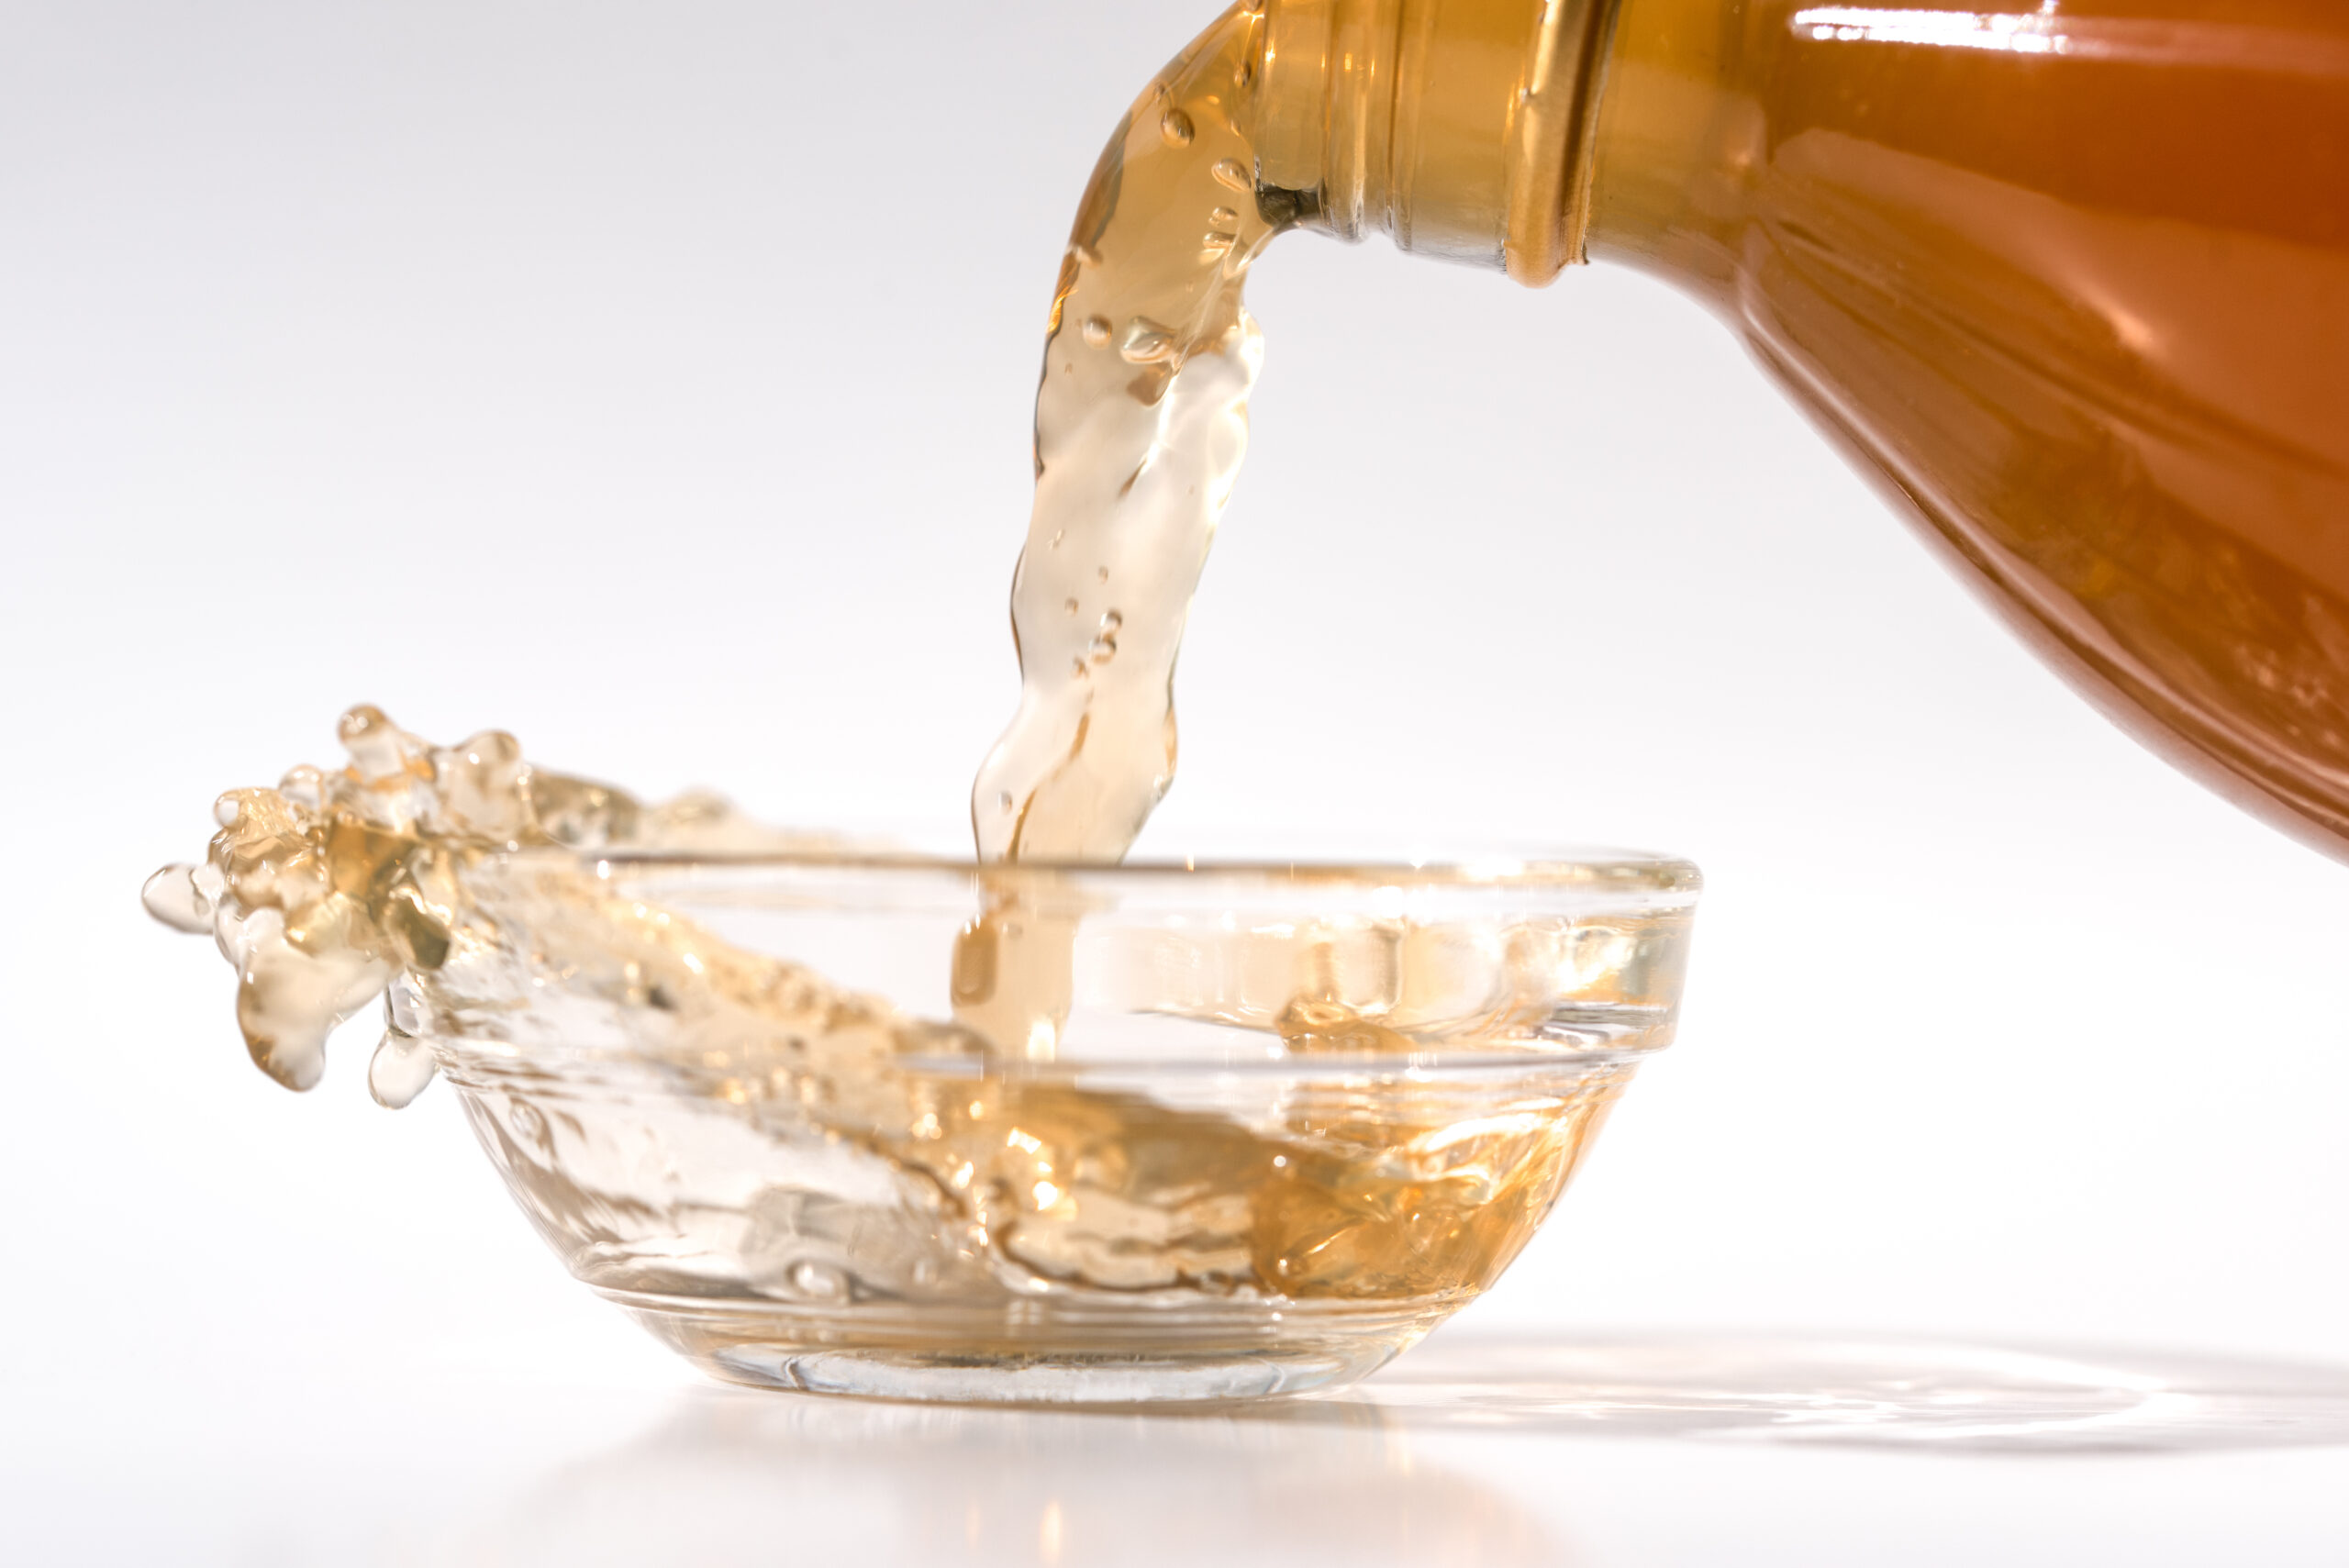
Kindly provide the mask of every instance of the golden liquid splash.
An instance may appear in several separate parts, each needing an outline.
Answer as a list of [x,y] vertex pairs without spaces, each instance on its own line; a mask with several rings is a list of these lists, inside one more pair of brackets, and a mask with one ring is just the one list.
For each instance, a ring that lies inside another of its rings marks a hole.
[[[342,770],[295,769],[279,788],[231,791],[205,863],[165,868],[148,884],[147,906],[170,925],[213,934],[239,973],[238,1017],[255,1062],[290,1088],[317,1083],[328,1033],[389,987],[389,1023],[369,1075],[378,1099],[404,1105],[430,1080],[435,1041],[456,1057],[468,1108],[526,1207],[560,1244],[592,1236],[607,1255],[669,1238],[658,1203],[620,1182],[583,1179],[588,1161],[556,1157],[557,1123],[587,1140],[581,1097],[481,1041],[512,1045],[551,1006],[564,1050],[608,1049],[620,1062],[781,1140],[847,1145],[906,1181],[853,1223],[836,1293],[974,1299],[1061,1288],[1378,1300],[1475,1291],[1490,1282],[1548,1211],[1631,1069],[1577,1063],[1467,1094],[1447,1083],[1295,1091],[1255,1121],[1175,1107],[1142,1095],[1004,1073],[1005,1052],[968,1029],[914,1018],[791,963],[745,951],[633,894],[580,851],[806,851],[821,845],[762,830],[707,796],[651,807],[616,790],[528,766],[512,737],[494,732],[437,749],[361,707],[341,727],[352,761]],[[1406,990],[1441,992],[1451,960],[1399,926],[1367,951],[1305,929],[1282,939],[1323,954],[1319,983],[1284,1006],[1225,1014],[1284,1032],[1299,1050],[1413,1050],[1415,1042],[1326,997],[1349,989],[1332,965],[1424,974]],[[1539,980],[1557,973],[1556,953],[1509,953],[1497,973]],[[802,1203],[758,1221],[801,1237],[813,1229]],[[644,1285],[642,1266],[601,1283]],[[776,1292],[822,1293],[796,1275]]]

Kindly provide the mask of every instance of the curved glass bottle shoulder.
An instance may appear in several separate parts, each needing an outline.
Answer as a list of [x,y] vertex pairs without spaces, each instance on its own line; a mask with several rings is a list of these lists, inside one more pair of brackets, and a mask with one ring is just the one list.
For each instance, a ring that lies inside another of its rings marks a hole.
[[2333,0],[2093,0],[2004,14],[1782,0],[1622,0],[1601,93],[1591,175],[1589,253],[1662,273],[1724,315],[1807,409],[1913,509],[2018,630],[2135,736],[2319,848],[2349,858],[2349,10]]

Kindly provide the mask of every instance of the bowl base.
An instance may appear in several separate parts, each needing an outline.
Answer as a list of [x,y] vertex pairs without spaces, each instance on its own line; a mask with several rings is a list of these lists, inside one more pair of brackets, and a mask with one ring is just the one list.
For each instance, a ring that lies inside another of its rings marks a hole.
[[1144,1405],[1230,1403],[1333,1387],[1361,1377],[1390,1358],[1389,1352],[1353,1358],[1327,1355],[1130,1356],[1037,1355],[998,1359],[871,1351],[803,1351],[743,1345],[698,1362],[716,1375],[734,1383],[806,1392],[918,1402],[1103,1407]]
[[1415,1342],[1456,1307],[1457,1302],[1393,1306],[1241,1303],[1161,1311],[1071,1309],[1027,1300],[1001,1311],[862,1306],[825,1310],[753,1300],[673,1296],[605,1288],[600,1292],[707,1374],[723,1381],[756,1387],[898,1401],[1090,1408],[1228,1404],[1335,1389],[1370,1373]]

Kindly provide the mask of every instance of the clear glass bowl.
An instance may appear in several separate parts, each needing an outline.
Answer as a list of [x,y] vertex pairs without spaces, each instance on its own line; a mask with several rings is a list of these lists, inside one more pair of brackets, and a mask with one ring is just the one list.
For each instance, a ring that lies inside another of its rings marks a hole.
[[912,1399],[1111,1405],[1241,1399],[1332,1386],[1373,1371],[1492,1284],[1549,1211],[1642,1056],[1672,1039],[1699,877],[1687,862],[1637,853],[1469,866],[993,866],[896,859],[587,858],[514,854],[467,874],[502,916],[500,981],[465,983],[462,962],[395,984],[393,1018],[428,1045],[518,1202],[575,1275],[713,1375],[750,1385]]

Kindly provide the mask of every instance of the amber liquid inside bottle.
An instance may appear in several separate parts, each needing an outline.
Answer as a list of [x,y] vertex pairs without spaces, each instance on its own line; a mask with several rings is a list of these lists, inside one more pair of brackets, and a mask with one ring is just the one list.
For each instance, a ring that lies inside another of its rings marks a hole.
[[2333,0],[2067,0],[2012,13],[1706,0],[1623,0],[1598,92],[1586,237],[1590,255],[1659,272],[1727,317],[1803,406],[1904,504],[2032,644],[2132,732],[2242,802],[2334,854],[2349,856],[2349,8]]

